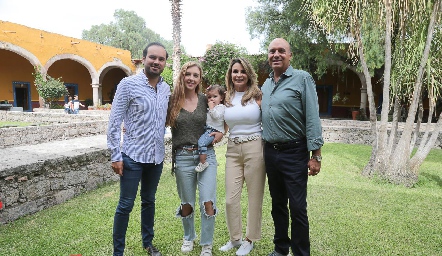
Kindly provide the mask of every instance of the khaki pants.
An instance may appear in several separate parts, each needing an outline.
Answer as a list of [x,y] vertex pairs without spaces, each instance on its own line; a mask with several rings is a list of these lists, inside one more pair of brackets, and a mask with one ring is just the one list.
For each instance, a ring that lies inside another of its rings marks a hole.
[[247,220],[246,237],[252,241],[260,240],[261,236],[262,213],[262,209],[265,181],[266,177],[265,166],[263,156],[263,141],[259,139],[237,144],[229,140],[227,147],[226,158],[225,184],[226,186],[226,219],[231,241],[235,241],[242,238],[242,229],[241,196],[244,180],[246,182],[248,197],[248,209]]

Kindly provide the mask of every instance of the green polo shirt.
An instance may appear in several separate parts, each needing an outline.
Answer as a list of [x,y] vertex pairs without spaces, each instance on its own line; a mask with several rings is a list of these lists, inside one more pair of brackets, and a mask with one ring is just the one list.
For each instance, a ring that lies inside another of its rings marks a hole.
[[319,116],[319,108],[315,82],[309,73],[301,70],[296,70],[291,66],[282,74],[278,82],[274,83],[274,73],[272,72],[262,87],[263,96],[262,101],[262,123],[263,131],[262,135],[264,140],[270,143],[281,143],[306,138],[309,151],[320,149],[323,143],[321,122]]

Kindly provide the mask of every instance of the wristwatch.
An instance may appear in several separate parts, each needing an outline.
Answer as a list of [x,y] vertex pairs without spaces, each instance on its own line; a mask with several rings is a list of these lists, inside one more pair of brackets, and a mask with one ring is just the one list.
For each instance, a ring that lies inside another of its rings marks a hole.
[[322,160],[322,156],[320,155],[313,155],[312,154],[311,159],[315,159],[317,162],[321,162]]

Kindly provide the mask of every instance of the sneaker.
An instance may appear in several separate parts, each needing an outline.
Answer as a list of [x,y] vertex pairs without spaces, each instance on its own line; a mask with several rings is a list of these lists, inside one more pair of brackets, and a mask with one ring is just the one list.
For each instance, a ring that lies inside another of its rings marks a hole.
[[[275,251],[271,252],[268,256],[286,256],[286,255],[279,253]],[[288,256],[291,254],[289,252]]]
[[242,243],[241,239],[236,241],[229,241],[223,246],[219,248],[220,251],[224,251],[225,252],[230,250],[236,247],[240,247]]
[[201,172],[205,170],[209,165],[209,163],[208,162],[202,163],[200,162],[196,168],[195,166],[195,171],[197,172]]
[[212,256],[212,245],[204,245],[203,244],[202,249],[200,256]]
[[150,246],[146,248],[145,248],[149,255],[154,256],[162,256],[162,255],[157,248],[156,249],[153,245],[151,246]]
[[184,239],[183,242],[181,249],[182,252],[184,253],[192,251],[194,246],[194,242],[192,241],[188,241]]
[[237,250],[236,255],[241,256],[248,255],[253,248],[253,242],[250,242],[246,240],[244,240],[241,245],[239,249]]

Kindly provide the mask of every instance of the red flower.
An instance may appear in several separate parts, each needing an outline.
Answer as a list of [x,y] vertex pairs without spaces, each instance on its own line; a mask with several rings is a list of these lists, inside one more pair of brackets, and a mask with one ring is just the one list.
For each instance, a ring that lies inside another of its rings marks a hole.
[[3,207],[3,204],[1,200],[0,203],[0,211]]

